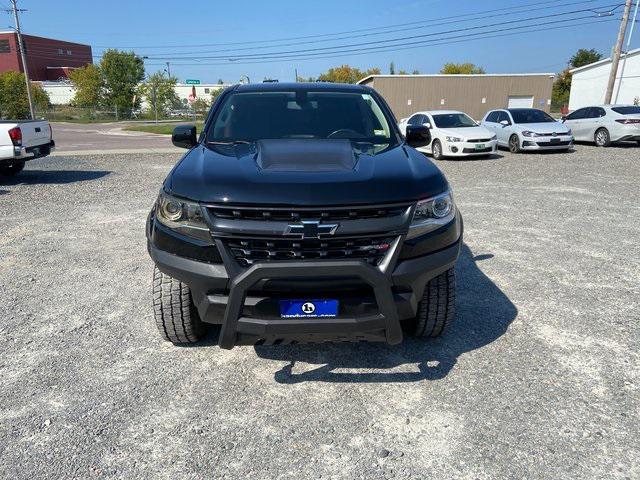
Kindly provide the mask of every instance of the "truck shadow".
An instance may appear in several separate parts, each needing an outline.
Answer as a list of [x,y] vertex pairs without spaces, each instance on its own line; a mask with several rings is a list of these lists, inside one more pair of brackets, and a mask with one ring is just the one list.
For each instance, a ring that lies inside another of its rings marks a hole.
[[84,181],[96,180],[113,172],[109,171],[96,171],[74,170],[32,170],[27,168],[17,175],[12,177],[0,176],[0,185],[24,185],[47,184],[66,184]]
[[[478,262],[492,258],[492,254],[473,255],[468,246],[463,244],[457,266],[457,312],[455,320],[448,331],[440,338],[428,340],[406,338],[400,346],[372,343],[330,343],[314,345],[254,346],[259,358],[290,362],[274,374],[275,382],[289,384],[307,381],[368,383],[383,382],[411,382],[442,379],[451,371],[460,356],[489,344],[504,335],[517,314],[517,309],[501,289],[477,267]],[[297,362],[320,366],[300,373],[293,372]],[[364,372],[351,372],[335,371],[345,369],[362,369]],[[404,371],[384,371],[399,368]]]

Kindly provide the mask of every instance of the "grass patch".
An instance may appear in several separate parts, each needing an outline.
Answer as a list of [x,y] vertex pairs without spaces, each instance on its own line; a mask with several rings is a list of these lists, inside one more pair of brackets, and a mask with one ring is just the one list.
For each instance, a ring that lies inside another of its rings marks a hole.
[[[123,130],[144,132],[158,134],[171,135],[175,127],[180,124],[173,123],[171,124],[155,124],[135,125],[131,125],[123,128]],[[203,123],[197,123],[196,126],[197,134],[201,131],[203,127]]]

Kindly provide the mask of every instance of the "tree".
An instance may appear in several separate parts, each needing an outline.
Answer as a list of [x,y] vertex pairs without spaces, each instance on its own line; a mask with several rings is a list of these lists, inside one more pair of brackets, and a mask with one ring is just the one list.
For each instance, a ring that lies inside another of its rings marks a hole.
[[[24,119],[29,118],[30,114],[25,78],[23,73],[11,71],[0,74],[0,117],[8,119]],[[50,104],[48,95],[39,84],[31,83],[31,91],[35,112],[46,110]]]
[[98,65],[91,64],[69,71],[69,77],[75,89],[75,93],[72,104],[83,107],[96,107],[101,103],[103,95],[104,83],[102,73]]
[[379,68],[372,68],[362,72],[360,69],[346,65],[331,68],[325,73],[321,74],[318,78],[319,81],[338,83],[348,83],[352,84],[356,83],[363,78],[370,75],[378,75],[381,73]]
[[132,52],[125,52],[114,49],[109,49],[104,52],[100,65],[100,69],[102,73],[104,81],[104,97],[106,105],[116,108],[120,112],[125,113],[129,112],[139,104],[139,100],[136,95],[138,84],[144,79],[145,73],[143,60]]
[[440,72],[442,74],[484,74],[485,70],[481,67],[477,66],[472,63],[445,63]]
[[218,88],[212,90],[210,95],[211,99],[211,103],[215,102],[215,101],[222,93],[225,89],[226,88]]
[[400,75],[408,75],[408,72],[402,69],[400,69],[398,73]]
[[177,82],[177,77],[168,77],[161,70],[148,77],[146,81],[139,88],[140,93],[145,99],[151,112],[158,112],[163,113],[176,104],[179,100],[175,91],[175,86]]
[[211,103],[204,98],[202,97],[197,97],[191,104],[191,108],[194,112],[199,113],[205,113],[205,115],[210,107]]
[[412,75],[418,75],[420,74],[419,70],[416,69],[412,71]]
[[598,52],[594,49],[579,49],[571,58],[569,62],[569,68],[578,68],[598,61],[602,59],[602,54]]
[[395,73],[395,66],[394,62],[391,62],[389,68],[389,73],[390,75],[394,75]]

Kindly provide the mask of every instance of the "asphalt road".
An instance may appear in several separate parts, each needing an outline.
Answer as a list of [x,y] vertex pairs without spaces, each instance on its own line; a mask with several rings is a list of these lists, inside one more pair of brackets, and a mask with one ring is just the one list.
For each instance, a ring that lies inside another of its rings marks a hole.
[[172,145],[170,136],[123,130],[127,123],[94,123],[90,124],[68,123],[52,123],[53,137],[56,142],[56,155],[79,155],[113,153],[143,153],[165,153],[180,152],[180,150]]
[[465,245],[458,266],[457,320],[449,332],[437,341],[408,340],[396,347],[374,344],[338,344],[218,349],[211,339],[198,347],[178,348],[161,340],[153,323],[150,290],[152,266],[145,249],[144,220],[165,175],[178,158],[177,154],[52,157],[31,162],[21,176],[0,185],[0,478],[274,478],[459,479],[640,478],[640,362],[639,353],[640,247],[640,149],[579,147],[572,154],[512,155],[485,161],[440,162],[455,190],[456,199],[465,219]]

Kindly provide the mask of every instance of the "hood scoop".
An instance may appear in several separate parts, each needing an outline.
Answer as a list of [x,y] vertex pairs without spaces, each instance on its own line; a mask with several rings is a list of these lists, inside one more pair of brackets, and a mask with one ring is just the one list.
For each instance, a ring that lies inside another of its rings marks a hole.
[[256,163],[261,170],[276,172],[342,172],[354,170],[358,159],[351,144],[350,140],[340,139],[275,139],[271,140],[261,140],[257,142]]

